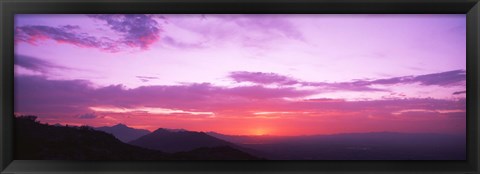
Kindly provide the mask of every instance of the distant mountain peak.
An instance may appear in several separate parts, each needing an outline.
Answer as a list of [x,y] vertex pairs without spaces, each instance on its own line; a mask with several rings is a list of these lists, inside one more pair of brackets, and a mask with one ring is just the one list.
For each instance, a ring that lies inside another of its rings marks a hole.
[[95,129],[103,131],[109,133],[113,134],[114,136],[123,142],[128,142],[150,133],[150,131],[143,129],[139,129],[128,127],[127,125],[120,123],[119,124],[109,127],[107,126],[95,128]]
[[171,132],[168,130],[163,128],[159,128],[154,131],[151,133],[160,133]]
[[166,129],[172,132],[193,132],[191,131],[184,129]]
[[184,129],[171,129],[163,128],[159,128],[152,133],[167,133],[165,132],[172,133],[185,132],[196,133],[196,131],[191,131]]
[[216,138],[207,134],[203,132],[175,130],[171,130],[163,128],[159,128],[153,132],[137,139],[129,142],[130,144],[150,149],[160,150],[166,152],[172,152],[189,151],[197,148],[204,147],[231,146],[234,145],[226,141]]
[[120,124],[117,124],[111,127],[124,128],[131,128],[126,125],[122,123],[118,123]]

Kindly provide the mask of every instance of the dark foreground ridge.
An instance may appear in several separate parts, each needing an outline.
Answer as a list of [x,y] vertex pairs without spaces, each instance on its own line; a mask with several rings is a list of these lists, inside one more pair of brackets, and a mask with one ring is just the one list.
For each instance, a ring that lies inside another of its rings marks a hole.
[[249,154],[227,146],[211,147],[200,148],[185,152],[177,153],[166,153],[155,150],[146,149],[124,143],[116,138],[111,134],[95,130],[93,128],[85,126],[78,127],[64,126],[55,126],[46,124],[42,124],[37,121],[35,116],[21,116],[15,118],[16,143],[15,158],[22,160],[261,160]]

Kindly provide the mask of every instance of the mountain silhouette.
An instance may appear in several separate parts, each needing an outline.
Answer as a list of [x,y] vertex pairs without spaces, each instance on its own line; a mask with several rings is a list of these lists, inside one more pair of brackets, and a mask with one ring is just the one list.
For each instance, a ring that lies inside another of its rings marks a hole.
[[197,148],[208,147],[212,147],[227,146],[234,147],[235,145],[229,142],[213,137],[202,132],[184,131],[171,131],[166,129],[160,128],[153,132],[128,143],[130,144],[149,149],[158,150],[166,152],[176,152],[189,151]]
[[15,159],[24,160],[261,160],[261,159],[230,147],[223,146],[217,147],[209,147],[194,149],[190,151],[178,153],[166,153],[161,151],[148,149],[124,143],[116,138],[111,134],[105,132],[99,131],[87,126],[74,127],[68,126],[57,126],[39,123],[34,116],[23,116],[15,117]]
[[129,127],[123,124],[119,124],[109,127],[107,126],[94,128],[94,129],[102,131],[109,133],[113,135],[117,138],[123,142],[127,143],[127,142],[131,141],[148,134],[150,133],[150,131],[143,129],[137,129]]
[[15,142],[14,158],[21,160],[260,160],[264,159],[281,160],[466,160],[466,136],[462,134],[408,133],[384,132],[338,134],[328,135],[296,136],[232,136],[209,132],[216,137],[211,136],[206,133],[200,132],[160,129],[132,141],[128,144],[121,141],[110,133],[99,131],[87,126],[78,127],[42,124],[37,121],[35,116],[15,116]]

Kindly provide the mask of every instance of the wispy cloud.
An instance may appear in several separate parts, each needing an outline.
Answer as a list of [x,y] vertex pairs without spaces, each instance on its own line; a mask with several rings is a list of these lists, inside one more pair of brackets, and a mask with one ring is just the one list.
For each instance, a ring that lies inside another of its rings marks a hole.
[[158,77],[144,76],[136,76],[139,80],[143,82],[147,82],[151,80],[155,80],[159,78]]
[[108,107],[89,107],[89,109],[99,112],[114,113],[136,113],[157,114],[167,114],[165,115],[172,114],[181,114],[202,115],[214,115],[214,113],[210,112],[201,112],[187,111],[175,109],[158,108],[152,107],[146,107],[128,108]]
[[49,72],[52,68],[61,69],[68,69],[68,68],[61,66],[55,64],[38,58],[22,55],[15,55],[15,65],[28,69],[32,71],[39,72],[43,74],[45,74]]
[[[302,33],[294,23],[281,15],[253,14],[242,15],[236,14],[208,15],[190,15],[189,18],[179,17],[172,15],[166,15],[166,21],[169,21],[169,25],[166,25],[166,31],[169,35],[167,42],[169,38],[173,39],[172,46],[178,45],[180,47],[188,46],[190,48],[197,48],[203,46],[203,42],[218,44],[222,44],[235,42],[243,47],[249,48],[268,49],[272,47],[271,43],[284,39],[300,41],[304,41],[305,39]],[[177,38],[186,38],[182,36],[184,31],[200,37],[194,38],[182,39],[190,41],[186,44],[173,44],[176,43],[183,43],[181,39]],[[178,29],[184,30],[180,33]],[[192,40],[196,41],[192,45]],[[167,29],[171,26],[170,30]]]
[[300,83],[300,82],[292,78],[285,76],[273,73],[253,72],[241,71],[237,71],[235,72],[231,72],[229,76],[231,78],[235,81],[238,82],[252,82],[258,84],[272,84],[287,85],[291,85],[295,84]]
[[199,48],[203,48],[204,46],[203,42],[197,43],[187,43],[179,41],[169,36],[166,36],[162,38],[162,43],[166,44],[175,48],[184,49]]
[[246,15],[240,16],[236,15],[232,18],[228,17],[225,18],[226,21],[230,21],[236,23],[240,27],[244,28],[248,30],[257,31],[261,31],[265,33],[269,33],[272,34],[277,32],[284,36],[284,37],[291,38],[299,40],[304,40],[303,36],[290,21],[286,20],[280,15],[258,15],[253,18],[252,19],[252,15]]

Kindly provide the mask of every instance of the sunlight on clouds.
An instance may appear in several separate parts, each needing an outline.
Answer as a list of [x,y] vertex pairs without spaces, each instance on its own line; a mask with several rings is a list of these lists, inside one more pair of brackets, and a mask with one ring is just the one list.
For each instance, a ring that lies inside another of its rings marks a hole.
[[142,107],[135,108],[131,109],[127,108],[111,107],[90,107],[91,110],[98,112],[118,113],[128,113],[143,112],[151,114],[182,114],[201,115],[208,115],[213,116],[216,115],[212,112],[195,112],[179,110],[162,108]]
[[401,115],[406,113],[417,112],[423,112],[438,113],[443,114],[454,113],[458,113],[465,112],[465,110],[456,109],[450,110],[435,110],[419,109],[405,109],[407,110],[402,110],[395,112],[391,113],[394,115]]
[[256,112],[252,114],[255,115],[269,115],[282,114],[280,115],[287,114],[308,114],[312,112]]

